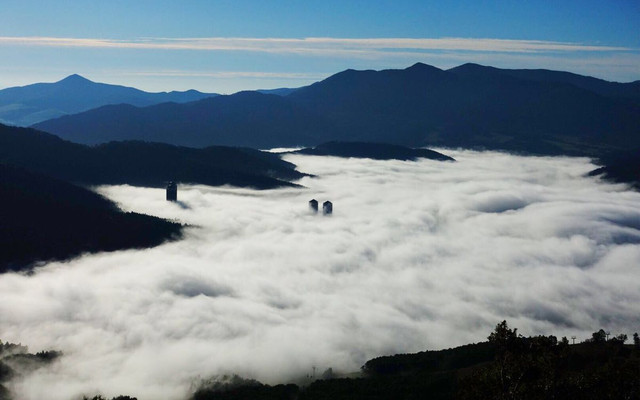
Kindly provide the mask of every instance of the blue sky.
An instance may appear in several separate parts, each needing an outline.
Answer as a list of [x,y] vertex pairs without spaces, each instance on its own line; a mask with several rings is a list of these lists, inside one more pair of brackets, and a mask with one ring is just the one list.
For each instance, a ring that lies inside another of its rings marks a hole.
[[508,68],[543,68],[565,70],[617,81],[640,80],[640,2],[636,0],[578,1],[367,1],[181,1],[113,0],[109,1],[67,0],[49,1],[1,0],[0,8],[0,88],[42,81],[56,81],[72,73],[78,73],[92,80],[133,86],[152,91],[195,89],[212,92],[227,93],[248,89],[303,86],[348,68],[363,69],[404,68],[418,61],[445,68],[469,62]]

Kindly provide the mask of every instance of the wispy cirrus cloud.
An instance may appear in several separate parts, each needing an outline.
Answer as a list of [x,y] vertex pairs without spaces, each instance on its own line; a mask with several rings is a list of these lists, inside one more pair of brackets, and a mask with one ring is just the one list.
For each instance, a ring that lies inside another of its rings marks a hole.
[[129,76],[160,77],[192,77],[203,78],[226,79],[244,78],[255,79],[274,79],[305,80],[316,80],[326,78],[331,73],[308,73],[286,72],[243,71],[195,71],[173,70],[147,70],[143,71],[129,72],[122,73]]
[[384,54],[399,51],[409,52],[440,51],[498,52],[511,53],[570,52],[606,52],[637,51],[637,49],[625,47],[549,41],[475,38],[340,38],[320,37],[298,38],[245,38],[223,37],[197,38],[144,38],[120,40],[116,39],[85,38],[35,37],[0,37],[0,45],[60,47],[132,49],[211,51],[235,51],[321,55],[329,55],[370,56],[377,53]]

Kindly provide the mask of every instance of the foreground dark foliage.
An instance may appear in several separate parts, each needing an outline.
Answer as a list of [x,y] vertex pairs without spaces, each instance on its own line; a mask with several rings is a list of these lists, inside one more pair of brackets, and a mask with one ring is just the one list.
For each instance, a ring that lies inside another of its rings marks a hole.
[[640,398],[640,349],[636,346],[625,346],[626,335],[622,335],[606,341],[604,330],[594,333],[593,338],[581,344],[570,346],[566,338],[558,342],[555,336],[522,337],[518,335],[503,321],[489,337],[490,343],[496,344],[496,357],[492,363],[476,370],[468,377],[462,380],[460,386],[459,398],[468,399],[634,399]]
[[271,386],[263,384],[257,381],[248,379],[244,379],[236,375],[230,377],[226,376],[209,382],[204,382],[192,397],[193,400],[207,400],[211,399],[226,400],[242,400],[246,399],[265,400],[293,400],[298,398],[299,392],[298,386],[292,384]]
[[522,337],[503,320],[488,338],[488,342],[467,345],[452,349],[382,357],[370,360],[363,367],[363,377],[355,379],[332,379],[318,380],[303,388],[292,385],[269,386],[236,377],[233,385],[222,383],[213,388],[203,388],[193,396],[193,400],[226,399],[296,399],[305,400],[328,399],[338,400],[365,399],[372,400],[411,399],[568,399],[640,399],[640,339],[635,334],[634,345],[625,345],[626,335],[620,335],[608,341],[603,330],[596,332],[591,340],[572,346],[565,337],[559,341],[553,336]]

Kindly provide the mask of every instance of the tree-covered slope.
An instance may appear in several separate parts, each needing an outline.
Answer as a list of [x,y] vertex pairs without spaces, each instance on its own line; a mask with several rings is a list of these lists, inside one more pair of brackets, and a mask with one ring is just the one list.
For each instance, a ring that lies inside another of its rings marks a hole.
[[37,261],[62,260],[87,252],[110,251],[122,249],[151,247],[180,236],[182,225],[147,215],[121,212],[112,202],[93,192],[66,182],[28,171],[19,167],[0,164],[0,237],[2,248],[0,252],[0,272],[22,269]]
[[200,149],[181,147],[166,144],[135,141],[109,143],[95,147],[90,147],[69,142],[52,135],[29,128],[19,128],[0,125],[0,162],[16,165],[64,180],[84,184],[126,184],[159,187],[170,181],[216,185],[229,185],[264,189],[292,185],[288,182],[302,177],[293,164],[281,160],[279,155],[250,149],[216,146]]

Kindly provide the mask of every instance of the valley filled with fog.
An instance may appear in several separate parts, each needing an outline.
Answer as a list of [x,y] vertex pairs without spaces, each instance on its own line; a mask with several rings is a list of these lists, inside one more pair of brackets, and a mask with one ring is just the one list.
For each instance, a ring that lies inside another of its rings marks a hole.
[[[22,398],[68,399],[81,394],[129,395],[144,399],[183,399],[200,379],[232,373],[270,383],[288,382],[328,368],[345,373],[357,371],[364,362],[376,356],[450,347],[483,340],[496,324],[505,319],[524,335],[549,334],[587,339],[595,329],[631,334],[639,329],[640,279],[640,193],[584,175],[596,167],[586,158],[513,156],[503,153],[441,150],[458,162],[416,161],[382,161],[287,154],[284,159],[296,164],[299,171],[315,175],[296,182],[306,187],[257,191],[227,187],[179,186],[177,203],[166,202],[164,190],[126,186],[101,186],[96,189],[126,211],[145,213],[189,224],[184,239],[151,249],[95,254],[39,267],[33,275],[9,274],[0,275],[0,329],[2,340],[28,344],[31,351],[55,349],[65,353],[55,364],[7,385]],[[307,202],[312,199],[333,201],[334,215],[311,214]]]

